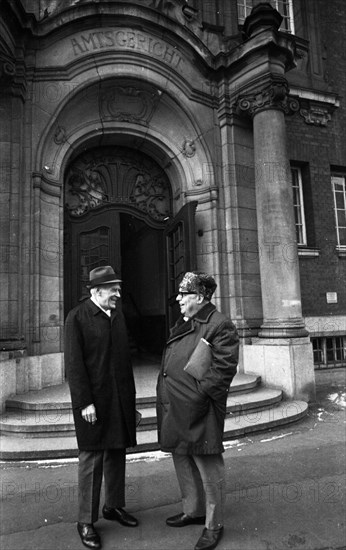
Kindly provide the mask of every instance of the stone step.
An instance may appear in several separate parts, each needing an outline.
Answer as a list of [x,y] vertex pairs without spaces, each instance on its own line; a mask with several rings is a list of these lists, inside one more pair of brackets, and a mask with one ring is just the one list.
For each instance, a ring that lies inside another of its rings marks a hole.
[[[47,437],[62,437],[74,433],[74,427],[72,410],[67,408],[60,408],[57,406],[54,408],[32,409],[16,409],[8,411],[0,418],[0,432],[4,435],[21,434],[23,438],[36,437],[40,437],[44,434]],[[229,394],[227,402],[227,412],[234,414],[243,414],[248,411],[254,410],[258,411],[276,405],[282,398],[282,391],[273,389],[261,387],[247,394]],[[137,431],[152,430],[156,430],[156,407],[148,407],[142,408],[139,404],[138,408],[142,415],[142,421]]]
[[[245,414],[250,411],[260,411],[274,406],[282,400],[282,391],[268,388],[258,388],[250,393],[241,395],[229,395],[227,401],[227,414],[240,415]],[[142,414],[142,419],[137,431],[142,431],[152,429],[156,429],[156,408],[138,408]]]
[[[259,431],[272,429],[299,420],[308,413],[308,404],[302,401],[282,401],[274,407],[262,410],[248,411],[244,414],[231,414],[227,416],[225,424],[225,440],[239,437]],[[0,460],[38,460],[76,457],[78,455],[76,439],[71,433],[65,437],[45,437],[25,438],[17,436],[1,437]],[[129,454],[158,449],[156,429],[137,432],[137,446],[128,450]]]
[[[65,383],[57,386],[52,386],[36,391],[30,391],[24,394],[18,394],[6,400],[6,411],[19,410],[45,411],[58,410],[71,410],[71,400],[68,385],[69,384]],[[152,407],[155,403],[156,384],[157,374],[149,376],[143,385],[143,380],[139,380],[139,375],[135,373],[137,392],[136,402],[139,407]],[[233,381],[229,393],[238,395],[246,393],[257,387],[260,383],[260,376],[249,374],[237,373]]]

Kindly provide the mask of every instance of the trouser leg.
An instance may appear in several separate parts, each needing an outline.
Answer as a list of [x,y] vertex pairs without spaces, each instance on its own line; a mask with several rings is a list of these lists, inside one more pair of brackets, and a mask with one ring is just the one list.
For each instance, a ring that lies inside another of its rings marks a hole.
[[192,517],[205,516],[205,498],[202,480],[198,469],[191,455],[179,455],[173,452],[173,460],[179,485],[181,493],[182,499],[183,512]]
[[79,506],[78,521],[82,523],[95,523],[98,519],[101,487],[102,483],[103,469],[103,451],[80,451],[79,454],[78,477],[78,494]]
[[223,458],[222,454],[216,455],[199,455],[193,457],[203,481],[206,503],[206,526],[208,529],[217,530],[223,526],[224,520],[224,509],[226,492],[225,477],[225,470]]
[[109,449],[104,452],[104,468],[105,490],[105,506],[113,508],[117,508],[125,506],[125,476],[126,454],[126,449]]

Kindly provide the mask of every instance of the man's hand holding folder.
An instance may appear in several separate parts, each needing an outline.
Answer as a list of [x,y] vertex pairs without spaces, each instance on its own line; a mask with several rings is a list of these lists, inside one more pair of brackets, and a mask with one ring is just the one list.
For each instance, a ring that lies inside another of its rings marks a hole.
[[188,362],[184,368],[185,371],[196,379],[201,380],[204,376],[210,367],[212,363],[212,354],[211,345],[208,341],[203,338],[201,338],[192,354],[189,359]]

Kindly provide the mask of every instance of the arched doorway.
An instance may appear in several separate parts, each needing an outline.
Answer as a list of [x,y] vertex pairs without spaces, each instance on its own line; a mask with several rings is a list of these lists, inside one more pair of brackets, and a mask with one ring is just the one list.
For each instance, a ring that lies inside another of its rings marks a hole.
[[162,351],[166,334],[166,272],[164,248],[164,232],[167,220],[171,214],[171,188],[166,174],[152,158],[126,147],[103,147],[90,150],[78,156],[69,166],[65,180],[65,237],[64,292],[65,314],[80,301],[90,296],[86,286],[90,269],[102,265],[112,265],[121,272],[123,280],[122,306],[127,322],[133,350],[158,354]]
[[163,348],[169,327],[176,317],[175,304],[175,294],[180,277],[184,271],[195,267],[195,251],[193,222],[196,203],[188,203],[173,219],[171,186],[165,171],[149,156],[128,147],[108,146],[91,149],[77,156],[68,166],[65,177],[64,256],[64,297],[65,317],[70,309],[89,296],[87,287],[89,270],[101,265],[111,265],[121,271],[123,281],[122,306],[127,321],[133,352],[160,355]]

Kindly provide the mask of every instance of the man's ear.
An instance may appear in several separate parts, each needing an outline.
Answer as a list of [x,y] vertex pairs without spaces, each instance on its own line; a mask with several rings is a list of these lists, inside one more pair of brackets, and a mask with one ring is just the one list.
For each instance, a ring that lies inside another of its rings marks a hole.
[[198,294],[197,303],[200,304],[204,301],[204,296],[200,294]]

